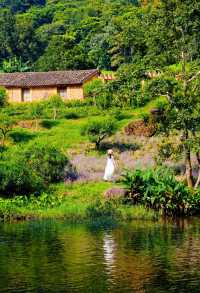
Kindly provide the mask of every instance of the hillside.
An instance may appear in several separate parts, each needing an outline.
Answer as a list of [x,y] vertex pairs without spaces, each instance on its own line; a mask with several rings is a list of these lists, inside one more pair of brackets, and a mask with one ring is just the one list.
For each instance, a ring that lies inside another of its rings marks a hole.
[[[64,101],[57,95],[36,103],[8,104],[6,90],[0,86],[0,195],[14,198],[15,216],[19,207],[30,206],[39,213],[38,206],[55,205],[60,203],[59,195],[66,200],[69,194],[79,198],[81,211],[86,218],[88,213],[112,214],[115,209],[115,203],[104,200],[103,193],[107,188],[113,186],[108,182],[101,182],[105,167],[105,154],[108,149],[113,148],[118,164],[118,173],[115,179],[125,183],[127,190],[123,203],[118,202],[118,211],[128,217],[129,204],[141,203],[147,207],[168,215],[190,214],[199,212],[200,159],[199,151],[200,91],[200,45],[200,2],[188,0],[180,1],[175,0],[169,1],[94,0],[70,1],[59,0],[37,1],[14,1],[0,1],[0,72],[65,70],[98,68],[112,76],[112,80],[95,79],[83,86],[85,98],[83,101]],[[2,200],[2,215],[12,215],[12,199]],[[83,185],[90,189],[88,198],[83,196],[81,189]],[[120,176],[127,167],[131,170],[125,177],[124,182]],[[90,195],[93,201],[97,196],[100,201],[95,202],[94,206],[89,207]],[[132,135],[126,135],[123,127],[128,127]],[[74,202],[69,200],[73,215]],[[156,167],[147,171],[142,168],[151,166]],[[176,175],[181,175],[182,182],[177,181]],[[151,138],[144,136],[149,130]],[[160,168],[164,161],[164,168]]]
[[125,64],[142,64],[146,67],[159,69],[179,61],[178,52],[181,48],[183,39],[180,33],[180,28],[184,29],[184,38],[191,49],[192,60],[199,59],[199,17],[200,5],[198,1],[172,1],[168,2],[164,1],[108,0],[103,1],[97,0],[58,1],[30,0],[23,1],[19,0],[12,1],[8,0],[2,0],[0,4],[0,64],[3,71],[13,71],[36,70],[42,71],[64,69],[76,69],[97,68],[109,70],[116,70]]

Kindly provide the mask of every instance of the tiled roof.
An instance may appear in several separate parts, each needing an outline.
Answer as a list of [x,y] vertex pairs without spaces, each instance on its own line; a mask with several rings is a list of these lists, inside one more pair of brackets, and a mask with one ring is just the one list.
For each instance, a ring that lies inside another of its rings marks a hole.
[[96,69],[93,69],[89,70],[84,70],[64,71],[60,71],[38,72],[34,72],[12,73],[1,73],[0,76],[0,86],[11,87],[28,87],[51,86],[55,86],[83,84],[85,80],[86,81],[92,77],[99,74],[99,71]]

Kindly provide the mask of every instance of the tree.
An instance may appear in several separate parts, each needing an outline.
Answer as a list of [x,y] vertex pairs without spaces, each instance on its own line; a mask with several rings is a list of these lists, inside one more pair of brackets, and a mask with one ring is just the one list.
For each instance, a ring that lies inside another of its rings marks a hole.
[[2,113],[1,115],[0,113],[0,130],[2,135],[2,139],[1,142],[2,146],[4,146],[6,138],[8,134],[8,133],[12,131],[15,124],[15,120],[10,117],[6,114]]
[[13,56],[16,53],[17,49],[17,36],[15,19],[11,12],[7,9],[0,9],[0,61],[1,61],[5,58],[9,58]]
[[100,149],[100,144],[105,138],[110,136],[114,134],[116,130],[117,129],[115,120],[114,120],[110,118],[105,118],[107,119],[97,119],[89,121],[84,127],[83,126],[82,133],[83,135],[87,135],[90,141],[94,143],[95,143],[97,151],[98,150]]
[[[200,71],[196,70],[194,64],[187,64],[187,57],[186,52],[182,51],[182,66],[181,64],[182,71],[179,75],[171,72],[165,72],[159,77],[153,80],[149,85],[149,88],[154,96],[156,94],[166,96],[168,102],[165,107],[164,112],[157,118],[160,125],[160,130],[168,135],[175,131],[179,137],[179,149],[183,155],[185,160],[185,173],[187,181],[189,187],[198,186],[200,182],[200,154],[199,156],[200,140],[199,132],[200,130],[200,101],[199,97],[200,91]],[[198,179],[195,183],[192,173],[193,168],[192,167],[191,155],[192,151],[196,153],[197,162],[199,166],[199,172]]]
[[31,118],[32,116],[35,120],[35,127],[37,131],[38,129],[38,120],[41,116],[43,112],[43,105],[40,103],[33,103],[30,108],[30,112]]
[[15,55],[15,57],[7,59],[4,59],[1,68],[0,72],[1,71],[5,73],[19,72],[23,72],[30,71],[30,68],[27,61],[26,63],[22,62],[21,58],[18,59]]
[[55,95],[51,97],[50,97],[48,101],[48,104],[51,105],[49,106],[53,108],[53,120],[56,120],[59,108],[62,108],[60,107],[64,106],[64,102],[60,96],[59,95]]

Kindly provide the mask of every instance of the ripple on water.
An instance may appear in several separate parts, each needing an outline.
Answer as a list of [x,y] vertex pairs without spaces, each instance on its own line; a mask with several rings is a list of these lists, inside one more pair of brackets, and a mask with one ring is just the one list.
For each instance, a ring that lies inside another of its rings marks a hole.
[[177,223],[169,223],[135,222],[111,229],[102,229],[98,228],[92,229],[86,225],[70,225],[61,221],[47,221],[13,224],[0,225],[0,292],[96,292],[120,292],[156,292],[200,292],[200,222],[197,218],[192,221]]

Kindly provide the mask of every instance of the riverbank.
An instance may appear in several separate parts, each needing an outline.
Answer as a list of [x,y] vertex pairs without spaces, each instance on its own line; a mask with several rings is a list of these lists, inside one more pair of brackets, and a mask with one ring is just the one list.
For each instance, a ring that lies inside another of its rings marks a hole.
[[152,210],[148,210],[144,207],[140,205],[132,206],[122,204],[119,198],[117,199],[107,199],[104,195],[105,191],[113,186],[113,183],[101,182],[90,182],[86,183],[64,184],[63,183],[50,186],[48,193],[44,193],[38,197],[16,197],[12,199],[8,199],[0,198],[0,220],[4,222],[22,220],[45,219],[65,219],[71,222],[84,222],[89,220],[106,219],[111,219],[117,221],[128,221],[136,219],[147,220],[153,220],[158,218],[157,213]]

